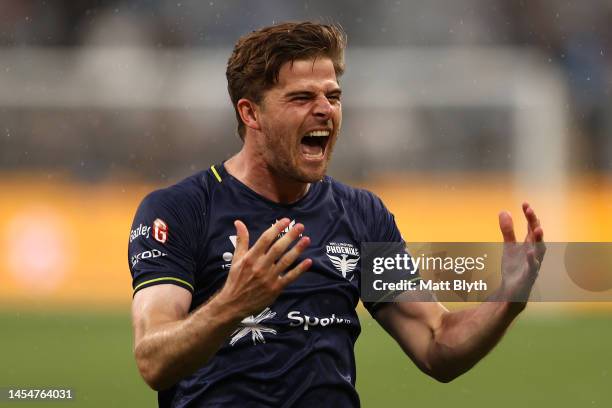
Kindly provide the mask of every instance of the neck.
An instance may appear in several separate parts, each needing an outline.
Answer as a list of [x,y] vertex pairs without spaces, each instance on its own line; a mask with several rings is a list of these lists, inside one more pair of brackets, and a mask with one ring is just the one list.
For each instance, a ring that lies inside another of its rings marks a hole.
[[241,151],[225,162],[224,166],[227,172],[254,191],[264,197],[274,202],[282,204],[290,204],[296,202],[306,194],[310,186],[310,183],[305,183],[283,177],[275,172],[268,165],[260,155],[249,154],[246,142]]

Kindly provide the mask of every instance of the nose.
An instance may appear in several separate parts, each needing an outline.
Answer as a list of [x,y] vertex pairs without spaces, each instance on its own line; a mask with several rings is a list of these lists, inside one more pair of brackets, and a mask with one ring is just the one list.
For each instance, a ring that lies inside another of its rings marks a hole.
[[333,110],[331,103],[325,95],[320,95],[316,100],[314,104],[313,111],[314,115],[319,118],[326,119],[330,118]]

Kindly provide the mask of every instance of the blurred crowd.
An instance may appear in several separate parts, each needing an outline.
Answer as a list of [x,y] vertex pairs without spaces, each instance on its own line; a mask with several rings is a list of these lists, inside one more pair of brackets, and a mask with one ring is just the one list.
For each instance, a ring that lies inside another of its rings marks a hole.
[[592,0],[588,2],[573,0],[466,0],[347,1],[307,0],[300,1],[266,0],[237,1],[157,0],[108,1],[94,0],[1,0],[0,5],[0,46],[5,47],[77,47],[101,45],[132,45],[159,48],[230,47],[240,35],[263,25],[285,20],[310,19],[338,22],[346,29],[351,46],[408,46],[429,47],[455,45],[470,46],[501,46],[535,47],[564,73],[570,94],[570,123],[583,155],[592,159],[581,161],[579,170],[612,170],[612,143],[608,140],[612,129],[609,86],[612,70],[612,0]]

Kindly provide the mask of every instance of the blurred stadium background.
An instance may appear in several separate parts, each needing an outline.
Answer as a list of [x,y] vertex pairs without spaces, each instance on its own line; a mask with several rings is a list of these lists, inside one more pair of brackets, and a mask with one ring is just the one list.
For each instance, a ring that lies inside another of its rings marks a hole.
[[[498,241],[497,212],[507,208],[519,217],[521,200],[529,200],[541,216],[548,241],[612,241],[612,129],[610,93],[612,74],[612,1],[604,0],[585,2],[560,0],[350,1],[67,1],[0,0],[0,241],[5,252],[0,262],[0,387],[73,387],[78,400],[66,406],[154,406],[156,397],[139,378],[132,358],[129,313],[131,290],[126,251],[131,220],[139,200],[148,192],[227,158],[240,147],[226,86],[224,64],[237,37],[259,27],[284,20],[311,19],[340,22],[348,33],[347,71],[344,78],[344,125],[330,173],[342,181],[364,186],[380,195],[394,214],[408,241]],[[609,304],[532,304],[495,351],[467,375],[448,385],[438,384],[418,372],[368,316],[363,314],[363,333],[358,343],[358,385],[364,406],[575,407],[612,407],[608,346],[612,333]]]

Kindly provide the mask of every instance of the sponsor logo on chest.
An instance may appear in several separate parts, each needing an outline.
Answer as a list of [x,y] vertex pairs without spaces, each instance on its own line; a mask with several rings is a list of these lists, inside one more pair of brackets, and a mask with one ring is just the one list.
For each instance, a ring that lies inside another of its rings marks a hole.
[[[269,307],[267,307],[257,315],[251,315],[243,319],[236,330],[231,335],[229,343],[232,347],[242,339],[250,337],[253,345],[262,343],[266,343],[266,336],[277,335],[277,330],[271,326],[271,320],[278,314]],[[304,331],[308,331],[312,328],[318,327],[323,328],[330,326],[346,325],[347,326],[351,324],[351,319],[343,317],[338,317],[334,314],[327,316],[311,316],[302,312],[297,310],[287,312],[287,318],[290,320],[289,327],[294,328],[300,328]]]

